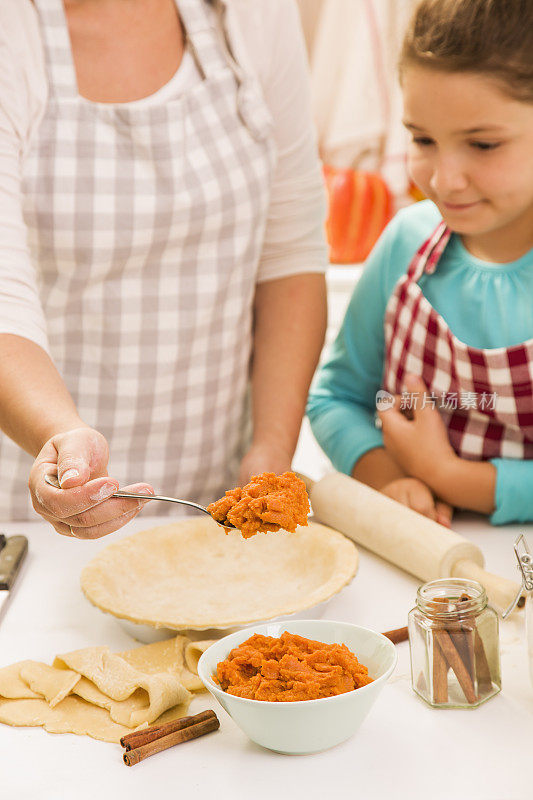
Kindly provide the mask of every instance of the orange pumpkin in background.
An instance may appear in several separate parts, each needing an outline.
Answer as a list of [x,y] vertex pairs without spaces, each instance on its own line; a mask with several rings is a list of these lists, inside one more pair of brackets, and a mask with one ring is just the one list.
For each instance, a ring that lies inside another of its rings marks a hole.
[[336,168],[326,165],[323,169],[329,200],[329,211],[326,223],[326,229],[330,250],[330,262],[336,264],[345,264],[360,263],[366,259],[382,231],[392,216],[393,200],[391,193],[382,177],[378,173]]
[[417,185],[412,181],[411,181],[408,189],[408,193],[412,200],[416,202],[426,199],[426,197]]

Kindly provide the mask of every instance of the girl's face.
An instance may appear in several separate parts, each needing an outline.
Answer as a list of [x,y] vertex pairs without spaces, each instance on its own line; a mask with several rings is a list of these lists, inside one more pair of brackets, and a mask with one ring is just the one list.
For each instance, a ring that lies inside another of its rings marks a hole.
[[402,83],[404,98],[404,123],[413,136],[409,150],[409,170],[412,178],[428,198],[434,201],[450,228],[461,235],[469,250],[479,257],[499,261],[513,260],[533,247],[533,103],[520,102],[508,96],[488,76],[465,73],[453,74],[418,66],[408,66],[404,71]]

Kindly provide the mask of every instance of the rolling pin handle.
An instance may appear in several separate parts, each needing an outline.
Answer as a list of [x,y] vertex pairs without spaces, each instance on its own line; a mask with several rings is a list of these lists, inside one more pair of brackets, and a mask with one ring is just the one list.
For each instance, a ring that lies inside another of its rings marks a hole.
[[516,595],[518,586],[517,583],[497,575],[487,572],[477,564],[472,561],[462,559],[456,562],[453,566],[450,574],[454,577],[469,578],[477,581],[483,585],[485,589],[490,603],[498,610],[500,614],[510,607]]
[[304,482],[306,489],[307,493],[310,494],[315,484],[315,481],[305,474],[298,472],[293,473]]

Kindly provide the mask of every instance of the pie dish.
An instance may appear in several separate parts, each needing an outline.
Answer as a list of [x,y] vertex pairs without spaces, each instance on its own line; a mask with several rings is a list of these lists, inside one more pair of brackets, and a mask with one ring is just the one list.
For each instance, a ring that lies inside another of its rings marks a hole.
[[259,534],[245,541],[238,532],[226,533],[210,519],[192,519],[179,521],[140,532],[105,547],[81,572],[81,586],[85,595],[94,605],[118,618],[142,625],[179,630],[223,629],[271,619],[299,612],[324,602],[350,582],[357,570],[358,554],[354,544],[338,532],[314,522],[291,533],[283,532]]

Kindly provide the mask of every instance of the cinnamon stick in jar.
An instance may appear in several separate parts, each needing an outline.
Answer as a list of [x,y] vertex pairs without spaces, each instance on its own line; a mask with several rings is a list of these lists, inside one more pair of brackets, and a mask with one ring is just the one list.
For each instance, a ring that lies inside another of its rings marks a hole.
[[418,589],[417,604],[409,613],[409,627],[413,689],[433,707],[459,708],[478,705],[496,694],[501,687],[498,645],[498,625],[496,612],[487,605],[486,593],[482,585],[472,580],[451,578],[433,580]]
[[473,678],[466,666],[454,644],[448,631],[444,629],[437,629],[432,632],[434,640],[441,651],[448,664],[455,674],[460,685],[469,704],[473,704],[477,702],[478,698],[474,686]]
[[[434,674],[434,690],[438,689],[439,698],[434,697],[434,702],[439,704],[448,702],[447,672],[449,667],[453,670],[469,705],[478,701],[475,687],[474,638],[475,621],[470,617],[454,621],[442,622],[433,632],[433,647],[434,667],[437,671],[437,675]],[[459,598],[445,597],[434,597],[432,602],[446,605],[446,612],[458,614],[458,603],[470,599],[464,592]],[[446,689],[442,685],[442,660],[444,660],[446,677]]]
[[443,704],[448,702],[448,664],[440,646],[435,637],[433,641],[432,660],[432,676],[433,702],[436,704]]
[[[464,663],[467,670],[471,676],[473,681],[475,681],[475,667],[474,638],[476,631],[476,624],[473,616],[464,617],[460,616],[458,622],[449,627],[450,636]],[[462,602],[472,600],[468,594],[464,593],[456,600],[448,599],[450,609],[457,613],[460,611],[459,604]]]
[[474,635],[474,650],[477,676],[478,680],[478,691],[483,694],[492,690],[492,678],[489,664],[481,636],[476,628]]

